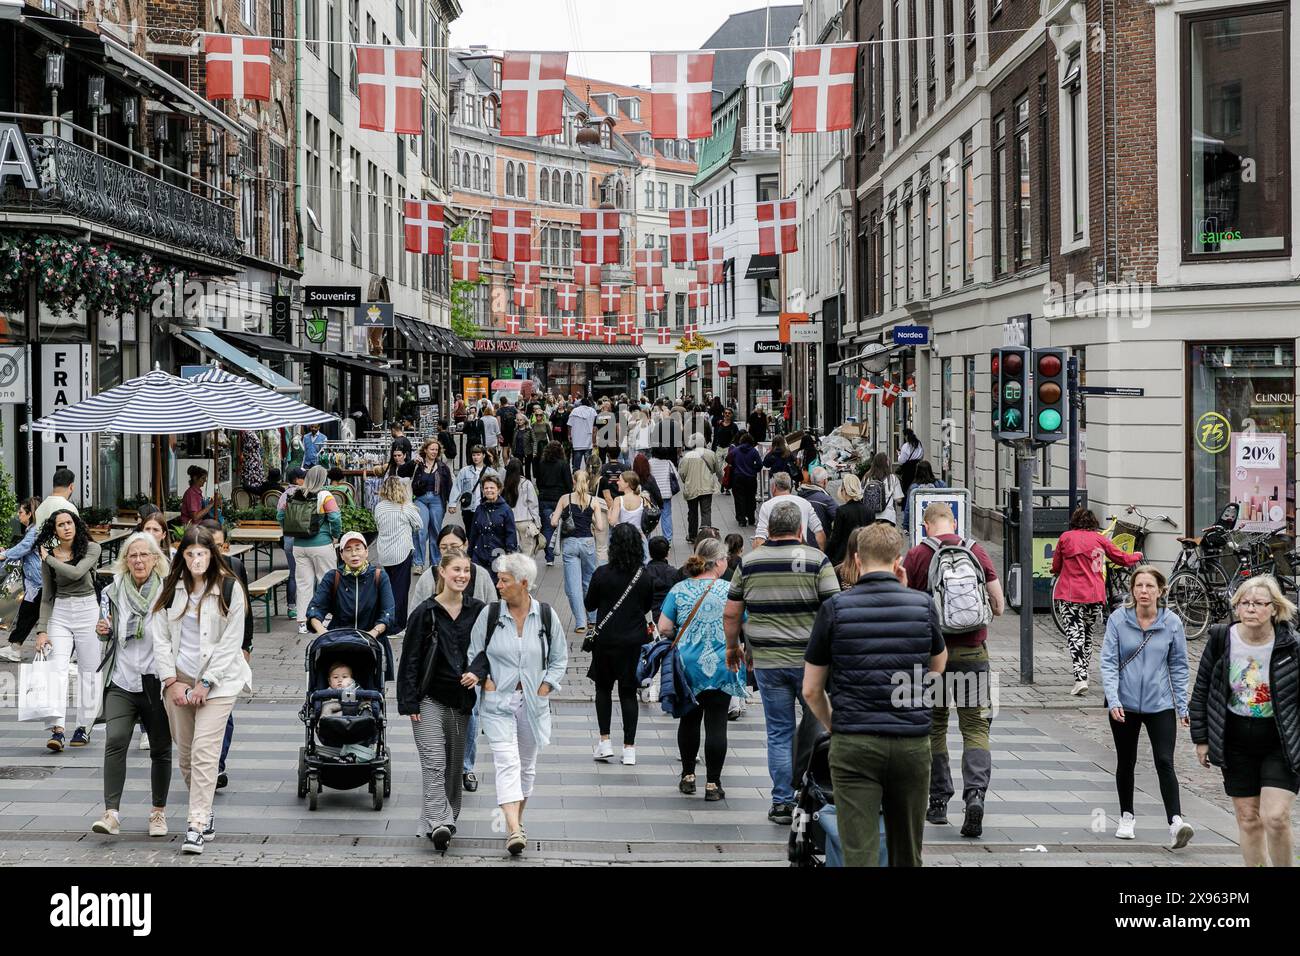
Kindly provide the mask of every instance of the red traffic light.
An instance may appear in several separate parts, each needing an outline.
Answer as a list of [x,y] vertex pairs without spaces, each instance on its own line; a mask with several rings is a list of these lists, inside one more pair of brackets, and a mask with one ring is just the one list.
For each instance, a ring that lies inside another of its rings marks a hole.
[[1004,366],[1005,370],[1008,374],[1018,376],[1022,371],[1023,364],[1021,355],[1016,352],[1008,352],[1004,357]]
[[1049,353],[1040,356],[1038,362],[1038,370],[1041,375],[1049,377],[1054,377],[1060,374],[1062,369],[1061,359],[1058,355]]
[[999,373],[1000,361],[998,356],[994,355],[991,360],[991,373],[995,376]]

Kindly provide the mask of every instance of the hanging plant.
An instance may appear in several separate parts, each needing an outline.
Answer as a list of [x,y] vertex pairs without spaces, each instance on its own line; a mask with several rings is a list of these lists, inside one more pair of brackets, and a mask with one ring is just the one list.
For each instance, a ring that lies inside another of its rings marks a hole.
[[112,314],[146,311],[152,301],[154,286],[168,274],[148,253],[134,254],[118,252],[111,244],[32,233],[9,233],[0,236],[0,302],[21,305],[25,299],[27,283],[34,280],[39,301],[58,311],[71,312],[81,303],[87,312],[99,311]]

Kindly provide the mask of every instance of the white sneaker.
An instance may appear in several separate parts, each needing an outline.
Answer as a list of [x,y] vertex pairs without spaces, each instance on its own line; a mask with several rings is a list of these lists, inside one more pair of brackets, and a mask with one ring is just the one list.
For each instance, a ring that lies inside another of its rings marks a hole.
[[144,750],[150,750],[150,744],[147,732],[141,730],[140,736],[139,749]]
[[625,766],[634,766],[636,763],[636,755],[634,747],[624,746],[622,754],[621,763]]
[[612,741],[608,739],[598,741],[593,754],[593,759],[600,761],[607,760],[613,757],[614,753]]
[[1171,840],[1170,849],[1179,849],[1187,845],[1194,835],[1194,831],[1190,824],[1186,823],[1180,816],[1175,816],[1170,828]]
[[22,663],[22,656],[20,651],[18,645],[8,642],[0,649],[0,660],[17,663]]
[[301,621],[298,625],[297,633],[301,635],[305,635],[309,633],[308,625],[305,621]]
[[202,854],[204,847],[204,839],[201,833],[191,827],[187,831],[184,842],[182,846],[182,852],[186,854]]
[[1088,682],[1085,680],[1076,681],[1070,695],[1077,696],[1087,693],[1089,686]]
[[1121,818],[1116,828],[1115,835],[1117,839],[1135,839],[1135,815],[1126,812],[1122,814]]

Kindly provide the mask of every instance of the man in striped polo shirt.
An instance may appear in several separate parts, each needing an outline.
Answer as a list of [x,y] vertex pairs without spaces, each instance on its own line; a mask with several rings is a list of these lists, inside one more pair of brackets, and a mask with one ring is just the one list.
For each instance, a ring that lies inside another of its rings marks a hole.
[[803,516],[797,502],[778,502],[770,511],[764,543],[744,555],[732,581],[724,618],[727,646],[727,666],[736,672],[741,662],[740,639],[742,630],[753,659],[752,665],[763,703],[766,724],[768,765],[773,784],[772,805],[767,818],[775,823],[790,825],[794,807],[793,754],[796,725],[795,701],[807,711],[802,694],[804,658],[814,621],[822,603],[840,591],[837,575],[825,553],[803,542]]

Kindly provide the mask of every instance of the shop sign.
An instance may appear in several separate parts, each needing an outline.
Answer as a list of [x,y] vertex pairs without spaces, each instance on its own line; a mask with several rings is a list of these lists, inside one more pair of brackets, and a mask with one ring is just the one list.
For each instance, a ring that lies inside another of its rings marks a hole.
[[464,400],[468,405],[477,401],[488,398],[490,379],[485,376],[467,376],[462,379],[463,385],[462,389]]
[[515,352],[519,350],[520,341],[513,339],[474,339],[472,345],[473,350],[479,352]]
[[432,388],[430,383],[417,383],[416,389],[417,391],[417,401],[423,403],[432,401]]
[[17,177],[25,188],[34,190],[40,187],[26,138],[19,127],[12,123],[1,123],[0,128],[0,187],[8,179]]
[[1198,418],[1195,428],[1195,438],[1197,446],[1209,454],[1218,454],[1225,450],[1229,447],[1232,431],[1229,421],[1221,413],[1211,411],[1203,414]]
[[[39,416],[50,415],[60,409],[80,402],[90,396],[92,357],[89,345],[58,345],[48,344],[41,347],[40,389],[41,398]],[[93,459],[90,453],[90,434],[42,432],[41,471],[38,488],[53,487],[53,475],[58,468],[69,468],[77,477],[77,490],[83,505],[93,501]]]
[[393,303],[372,302],[363,304],[354,310],[354,325],[359,328],[376,329],[389,329],[395,327],[395,308]]
[[733,355],[737,354],[737,344],[734,342],[723,343],[723,355]]
[[783,345],[781,341],[766,340],[754,341],[753,351],[757,354],[780,354],[783,350]]
[[898,345],[906,345],[919,346],[928,344],[930,328],[911,324],[910,326],[895,326],[892,330],[892,341]]
[[304,286],[303,291],[303,307],[317,307],[354,308],[361,306],[361,291],[358,287],[316,286]]
[[329,325],[328,315],[323,316],[319,309],[315,309],[309,317],[304,317],[304,333],[309,342],[316,344],[322,344],[327,340]]
[[823,335],[823,326],[821,322],[806,322],[802,323],[792,323],[789,328],[789,342],[794,343],[817,343],[822,341]]
[[290,331],[291,327],[291,298],[286,295],[273,295],[271,301],[271,333],[273,337],[287,343],[291,341]]
[[1253,407],[1289,407],[1294,405],[1294,395],[1291,393],[1254,393],[1253,403]]
[[26,365],[26,347],[19,346],[0,349],[0,404],[23,404],[26,400],[25,375]]
[[1240,504],[1240,523],[1264,523],[1268,526],[1284,525],[1288,465],[1286,435],[1279,433],[1239,433],[1232,436],[1232,453],[1233,469],[1230,491],[1231,500]]

